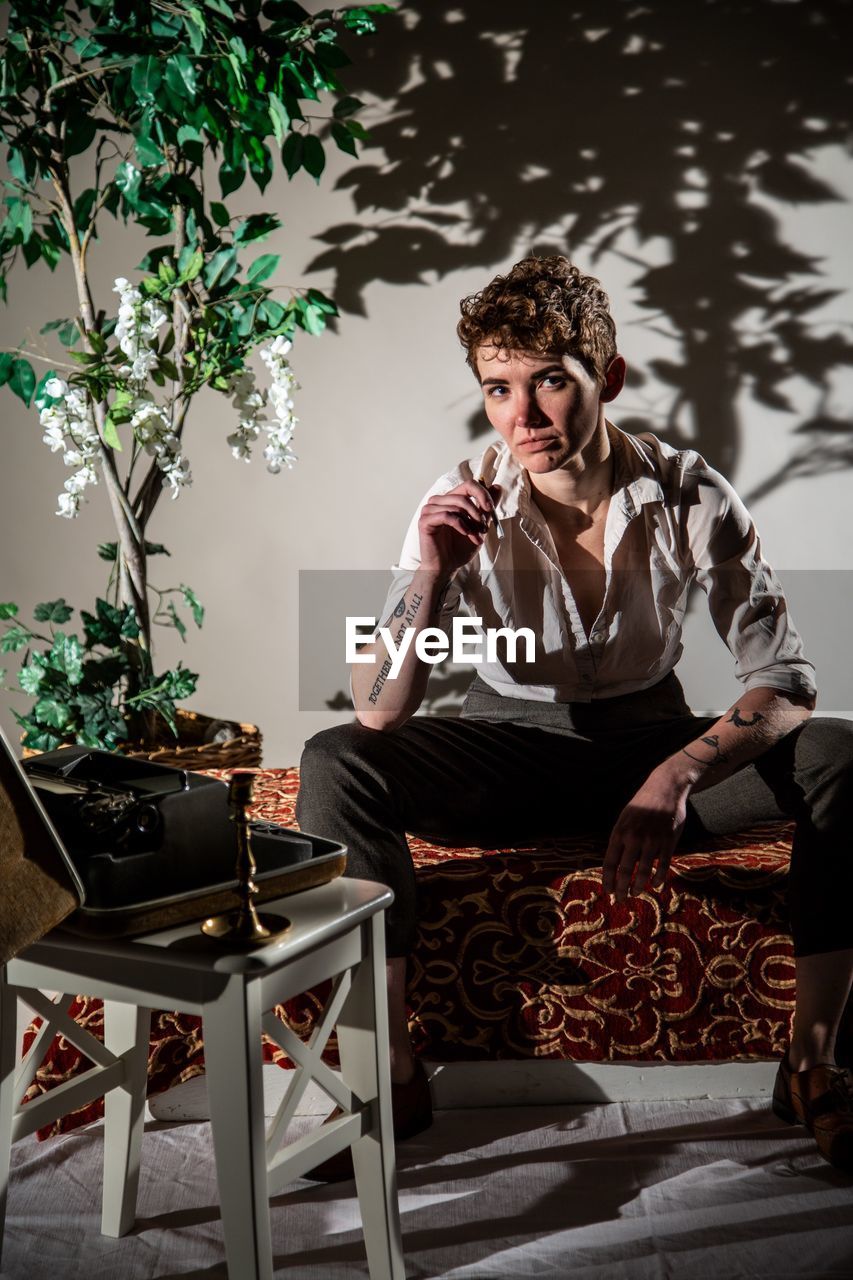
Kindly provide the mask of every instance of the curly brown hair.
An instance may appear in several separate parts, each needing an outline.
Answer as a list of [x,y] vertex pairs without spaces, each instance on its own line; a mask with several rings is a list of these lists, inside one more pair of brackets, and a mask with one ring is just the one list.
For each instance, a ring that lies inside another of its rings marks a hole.
[[506,350],[518,350],[542,355],[555,353],[572,355],[583,363],[589,372],[603,383],[608,365],[617,352],[615,324],[610,314],[608,297],[597,278],[584,274],[563,255],[545,257],[528,257],[519,262],[504,276],[498,275],[485,288],[461,301],[462,317],[457,326],[457,334],[467,353],[467,361],[476,374],[476,354],[479,347],[487,345]]

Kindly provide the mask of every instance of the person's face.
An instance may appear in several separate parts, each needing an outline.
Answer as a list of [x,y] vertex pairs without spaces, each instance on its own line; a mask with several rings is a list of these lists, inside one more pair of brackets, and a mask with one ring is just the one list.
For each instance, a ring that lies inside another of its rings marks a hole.
[[621,388],[625,364],[618,356],[612,361],[604,388],[579,360],[569,355],[540,355],[483,345],[476,353],[476,365],[483,393],[486,413],[490,423],[506,443],[517,462],[531,472],[541,474],[557,470],[582,452],[603,428],[602,400],[611,400]]

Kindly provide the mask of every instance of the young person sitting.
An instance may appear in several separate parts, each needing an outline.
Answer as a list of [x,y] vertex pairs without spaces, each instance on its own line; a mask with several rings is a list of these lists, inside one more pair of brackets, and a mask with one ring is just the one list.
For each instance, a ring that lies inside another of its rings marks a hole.
[[[725,834],[783,814],[796,820],[790,875],[790,906],[796,969],[796,1008],[791,1045],[779,1066],[773,1107],[780,1116],[811,1129],[825,1158],[853,1173],[853,1076],[835,1063],[835,1040],[853,977],[853,721],[812,717],[816,685],[778,581],[764,558],[753,522],[731,485],[693,450],[675,449],[650,434],[627,435],[605,416],[624,384],[625,371],[605,291],[564,257],[527,258],[463,303],[458,332],[498,439],[433,483],[410,524],[381,619],[399,648],[406,631],[448,630],[462,603],[488,628],[529,629],[535,638],[534,655],[509,647],[480,666],[458,718],[417,717],[431,668],[411,642],[393,679],[386,644],[377,636],[351,670],[357,722],[321,732],[308,742],[302,761],[298,816],[301,827],[347,843],[349,875],[389,884],[396,897],[387,917],[391,1073],[397,1137],[411,1136],[431,1122],[427,1079],[411,1051],[405,1011],[406,962],[416,930],[415,877],[405,833],[465,845],[504,846],[595,830],[607,838],[602,887],[619,901],[663,882],[682,832]],[[722,716],[693,716],[675,674],[688,591],[694,579],[704,589],[714,625],[734,657],[739,694]],[[346,1159],[316,1172],[317,1176],[346,1176]]]

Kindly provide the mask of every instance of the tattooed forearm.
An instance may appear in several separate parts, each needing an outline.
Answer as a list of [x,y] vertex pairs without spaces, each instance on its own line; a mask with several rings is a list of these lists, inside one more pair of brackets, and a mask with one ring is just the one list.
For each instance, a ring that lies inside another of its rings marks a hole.
[[731,715],[728,719],[728,723],[732,723],[738,727],[751,727],[764,720],[764,716],[757,711],[753,713],[750,719],[746,719],[741,716],[739,707],[734,707]]
[[438,616],[443,608],[447,595],[451,585],[451,580],[449,579],[439,588],[433,609],[433,616]]
[[387,680],[392,664],[390,655],[385,660],[375,681],[369,696],[369,702],[375,705],[384,686]]
[[[410,603],[406,608],[405,596],[403,596],[393,612],[392,618],[404,618],[394,637],[394,646],[399,647],[403,635],[407,628],[413,624],[423,600],[423,595],[415,592]],[[387,681],[392,665],[390,654],[385,660],[377,676],[367,700],[375,706]]]
[[729,758],[721,749],[719,745],[719,740],[717,735],[709,735],[701,738],[701,742],[705,744],[712,750],[713,754],[710,759],[706,759],[691,752],[686,748],[682,748],[682,753],[691,759],[704,765],[711,766],[727,763]]

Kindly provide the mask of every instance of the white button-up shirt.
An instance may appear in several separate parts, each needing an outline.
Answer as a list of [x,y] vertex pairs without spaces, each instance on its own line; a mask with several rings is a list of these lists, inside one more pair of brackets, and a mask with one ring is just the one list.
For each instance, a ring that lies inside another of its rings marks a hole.
[[550,702],[584,702],[638,691],[659,682],[674,668],[682,652],[681,636],[689,589],[694,579],[705,590],[714,625],[735,659],[735,673],[746,689],[766,686],[800,694],[815,693],[814,671],[789,615],[781,585],[762,555],[759,539],[748,512],[729,483],[694,450],[676,450],[649,434],[633,436],[607,424],[615,465],[615,486],[607,513],[604,538],[605,593],[602,606],[587,635],[545,519],[535,503],[528,472],[518,464],[502,441],[441,477],[429,490],[412,519],[379,622],[385,623],[420,564],[418,519],[425,500],[473,478],[501,486],[496,508],[501,535],[492,524],[475,558],[455,574],[441,614],[445,626],[463,605],[488,628],[531,628],[535,637],[535,660],[528,663],[522,642],[512,662],[499,648],[496,662],[481,661],[476,672],[499,694]]

